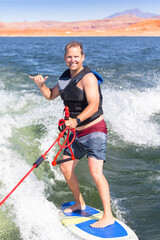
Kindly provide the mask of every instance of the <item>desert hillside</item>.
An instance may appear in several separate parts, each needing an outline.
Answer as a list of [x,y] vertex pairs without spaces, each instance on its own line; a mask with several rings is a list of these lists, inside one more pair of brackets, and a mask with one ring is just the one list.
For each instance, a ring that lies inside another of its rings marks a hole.
[[93,20],[74,22],[47,21],[33,22],[18,22],[8,23],[0,22],[0,36],[160,36],[160,18],[159,16],[152,18],[145,18],[134,16],[136,15],[129,14],[125,15],[122,15],[111,18],[107,18],[100,20]]

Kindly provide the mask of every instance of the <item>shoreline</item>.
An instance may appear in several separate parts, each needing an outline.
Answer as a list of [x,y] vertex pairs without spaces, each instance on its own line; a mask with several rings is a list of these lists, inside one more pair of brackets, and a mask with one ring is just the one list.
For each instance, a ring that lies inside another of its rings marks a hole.
[[34,31],[33,33],[33,30],[29,31],[19,31],[21,30],[13,31],[0,31],[0,37],[68,37],[112,37],[141,37],[160,37],[160,30],[158,31],[134,31],[136,32],[130,31],[124,31],[120,30],[116,31],[115,30],[109,31],[102,31],[104,32],[96,31],[79,31],[81,32],[73,31],[59,31],[55,30],[49,31],[41,31],[41,28],[40,31]]

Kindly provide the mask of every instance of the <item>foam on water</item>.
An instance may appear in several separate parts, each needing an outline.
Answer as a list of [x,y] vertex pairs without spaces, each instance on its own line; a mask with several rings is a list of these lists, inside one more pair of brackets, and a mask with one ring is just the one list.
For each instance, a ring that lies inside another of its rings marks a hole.
[[[19,181],[30,169],[31,167],[22,156],[20,156],[17,152],[13,151],[10,145],[9,139],[12,135],[12,130],[27,125],[43,121],[44,126],[49,127],[49,129],[54,126],[54,118],[53,120],[53,124],[48,124],[53,115],[52,108],[53,106],[42,100],[41,96],[33,95],[27,93],[21,96],[11,93],[0,92],[0,96],[2,97],[1,106],[3,106],[0,121],[2,128],[0,141],[1,169],[0,173],[1,191],[0,198],[3,199]],[[39,181],[32,172],[27,178],[7,200],[5,204],[1,206],[3,211],[10,206],[10,214],[19,229],[22,239],[27,240],[31,239],[36,240],[67,239],[76,239],[76,237],[70,234],[62,225],[59,221],[58,210],[53,204],[47,200],[44,192],[45,190],[45,185],[43,181]],[[37,108],[37,103],[41,101],[41,108]],[[42,150],[49,144],[47,143],[41,146]],[[52,132],[52,141],[55,134],[53,127]],[[57,111],[58,103],[55,108],[53,111]],[[15,104],[20,101],[20,104]]]
[[157,88],[145,90],[146,91],[141,92],[137,90],[116,90],[106,89],[103,91],[104,101],[104,114],[105,118],[111,125],[113,131],[117,134],[125,141],[131,143],[143,145],[154,146],[160,146],[160,127],[158,122],[154,121],[154,117],[156,114],[160,114],[160,92],[157,86]]
[[[0,197],[3,198],[31,168],[24,158],[21,156],[10,147],[9,139],[12,135],[12,131],[21,127],[40,123],[44,125],[46,129],[46,135],[39,139],[41,153],[47,150],[57,136],[57,122],[62,116],[62,112],[58,110],[63,108],[60,99],[50,102],[47,101],[39,95],[25,91],[18,95],[17,93],[1,91],[0,94],[2,100],[0,104],[1,109],[1,113],[0,123],[3,127],[1,131],[0,144],[1,163],[0,180],[2,184]],[[122,137],[125,141],[137,144],[144,144],[157,146],[159,143],[159,125],[152,120],[152,116],[159,112],[160,106],[158,89],[147,90],[143,92],[139,92],[135,90],[117,90],[103,89],[104,103],[104,118],[112,125],[112,130]],[[10,213],[19,229],[22,239],[27,240],[31,239],[36,240],[65,239],[77,239],[72,235],[59,223],[58,210],[55,205],[47,200],[45,194],[45,183],[42,181],[38,181],[33,172],[20,187],[9,198],[3,208],[10,206]],[[117,216],[122,218],[123,211],[118,207],[119,203],[113,200],[112,203]],[[55,179],[60,180],[64,179],[58,168],[50,167],[55,174]],[[49,153],[49,158],[53,158],[53,153]],[[50,184],[55,184],[53,180]]]
[[[63,228],[59,221],[58,212],[56,208],[53,204],[46,200],[44,193],[45,187],[43,181],[38,181],[34,174],[31,174],[27,179],[14,193],[7,201],[6,204],[12,206],[10,214],[14,215],[14,220],[17,225],[20,229],[21,237],[26,240],[31,239],[45,239],[49,240],[54,238],[59,239],[64,239],[64,237],[68,236],[68,239],[74,239],[67,232],[65,228]],[[6,157],[6,148],[4,154],[5,160],[2,164],[2,170],[0,176],[3,181],[2,190],[3,195],[9,192],[14,185],[20,180],[25,173],[29,171],[30,167],[26,164],[25,160],[20,159],[12,152],[8,151]]]
[[[103,87],[104,106],[103,104],[104,117],[108,124],[109,135],[108,142],[108,160],[104,168],[105,175],[109,181],[111,193],[113,211],[118,218],[127,220],[127,225],[136,230],[140,239],[159,239],[159,217],[158,213],[159,207],[159,164],[160,98],[160,77],[159,60],[160,38],[116,38],[95,38],[79,38],[86,49],[86,60],[88,65],[100,73],[104,79]],[[34,83],[28,78],[29,74],[41,73],[48,76],[47,86],[52,87],[58,77],[65,68],[63,60],[63,48],[68,42],[69,38],[1,38],[0,59],[0,127],[0,155],[1,159],[0,170],[0,198],[1,200],[32,166],[32,162],[49,148],[58,134],[57,123],[62,116],[62,103],[58,98],[54,101],[48,101],[43,98]],[[18,240],[23,239],[28,240],[75,239],[59,222],[58,215],[58,209],[54,206],[60,206],[60,201],[70,200],[71,195],[58,166],[49,168],[50,164],[45,162],[33,172],[10,197],[1,208],[0,225],[6,239]],[[101,207],[95,187],[89,180],[87,168],[87,162],[80,161],[77,171],[82,192],[87,201],[93,206]],[[9,226],[11,221],[10,234],[3,227],[4,222],[1,215],[5,216]],[[47,161],[51,162],[58,148],[54,148],[48,155]],[[0,231],[0,238],[3,238]]]

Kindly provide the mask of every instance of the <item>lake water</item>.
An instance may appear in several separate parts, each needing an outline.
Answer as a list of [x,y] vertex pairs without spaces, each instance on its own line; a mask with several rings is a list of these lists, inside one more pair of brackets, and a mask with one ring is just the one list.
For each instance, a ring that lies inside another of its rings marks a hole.
[[[49,148],[59,134],[57,125],[60,118],[62,118],[63,106],[60,97],[53,101],[48,101],[42,97],[37,87],[28,76],[38,74],[42,74],[49,77],[46,83],[48,87],[53,87],[61,73],[67,68],[64,62],[64,46],[70,41],[75,39],[83,43],[86,57],[85,64],[100,73],[104,80],[102,85],[104,117],[108,127],[107,160],[104,166],[104,173],[110,185],[112,208],[114,215],[133,229],[141,240],[160,240],[160,122],[160,37],[86,37],[14,38],[1,37],[0,42],[0,146],[0,200],[4,198],[24,175],[29,171],[34,161]],[[29,176],[0,208],[0,240],[48,240],[79,239],[64,228],[59,221],[58,213],[61,205],[64,201],[72,201],[73,198],[58,167],[52,167],[51,163],[58,150],[57,145],[47,156],[46,160]],[[87,158],[83,158],[79,163],[76,172],[80,182],[81,191],[87,204],[102,210],[102,205],[95,186],[88,172]]]

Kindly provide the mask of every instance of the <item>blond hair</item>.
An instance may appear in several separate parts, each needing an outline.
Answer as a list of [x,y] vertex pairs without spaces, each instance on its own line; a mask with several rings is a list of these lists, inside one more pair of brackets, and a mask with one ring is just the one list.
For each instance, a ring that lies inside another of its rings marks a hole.
[[69,48],[74,47],[80,47],[81,53],[82,56],[84,53],[83,47],[81,43],[76,41],[71,41],[73,42],[69,42],[65,47],[65,56]]

